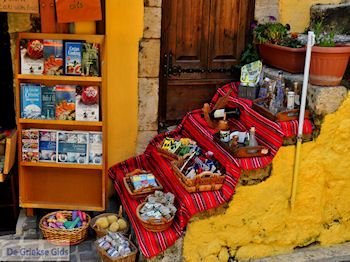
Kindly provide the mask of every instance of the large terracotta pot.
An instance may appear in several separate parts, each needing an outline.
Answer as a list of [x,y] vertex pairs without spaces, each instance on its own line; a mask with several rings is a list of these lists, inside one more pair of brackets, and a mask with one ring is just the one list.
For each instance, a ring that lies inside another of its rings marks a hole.
[[264,63],[286,71],[293,73],[302,73],[304,69],[305,58],[306,52],[305,48],[292,48],[278,45],[274,44],[259,44],[258,46],[260,55]]
[[309,82],[314,85],[325,86],[339,86],[342,79],[346,69],[348,62],[350,54],[350,45],[336,45],[336,47],[325,47],[313,46],[312,48],[310,68],[309,78]]

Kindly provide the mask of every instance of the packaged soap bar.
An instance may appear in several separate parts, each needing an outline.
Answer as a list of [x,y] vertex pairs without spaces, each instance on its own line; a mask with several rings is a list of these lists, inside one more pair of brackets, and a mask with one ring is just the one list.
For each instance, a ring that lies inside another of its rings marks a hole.
[[102,132],[89,132],[89,146],[88,150],[89,154],[89,164],[93,164],[100,165],[102,164]]
[[79,121],[99,121],[99,87],[97,86],[88,86],[84,87],[78,86],[76,88],[76,120]]
[[156,184],[155,178],[153,174],[139,174],[141,175],[136,175],[131,177],[132,182],[135,190],[139,190],[140,189],[148,186],[151,185],[155,187],[157,187],[157,182]]
[[43,48],[44,66],[44,70],[43,74],[46,75],[63,75],[63,44],[62,40],[43,40]]
[[57,148],[57,163],[67,163],[84,164],[88,163],[87,151],[88,147],[88,132],[78,132],[62,131],[58,131],[57,136],[58,145]]
[[64,75],[77,76],[81,76],[82,74],[81,68],[82,66],[82,43],[85,41],[71,40],[63,40],[64,50]]
[[20,42],[20,47],[21,69],[21,74],[24,74],[39,75],[43,74],[44,67],[43,50],[43,41],[38,39],[29,40],[27,39],[21,39]]
[[21,118],[30,119],[37,119],[41,118],[41,109],[42,111],[41,102],[41,88],[40,84],[24,83],[20,83],[21,89],[21,95],[20,99],[21,107]]
[[30,129],[23,129],[22,132],[21,136],[22,140],[22,160],[25,161],[32,162],[36,162],[38,161],[39,143],[39,132],[38,130]]
[[41,88],[42,95],[41,93],[42,100],[42,109],[41,118],[44,119],[55,120],[56,116],[56,94],[55,87],[45,86],[42,85]]
[[42,162],[56,162],[56,150],[57,152],[56,143],[57,131],[53,130],[39,130],[39,161]]

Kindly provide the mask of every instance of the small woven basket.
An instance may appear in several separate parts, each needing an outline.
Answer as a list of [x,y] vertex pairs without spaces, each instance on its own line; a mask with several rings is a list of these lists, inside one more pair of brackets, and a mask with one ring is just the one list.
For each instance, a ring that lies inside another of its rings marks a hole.
[[155,219],[151,219],[148,221],[143,220],[140,215],[140,211],[142,207],[147,203],[145,201],[138,206],[136,211],[137,217],[144,228],[149,231],[154,232],[161,232],[166,230],[170,227],[173,222],[175,216],[173,216],[170,220],[164,219],[166,218]]
[[106,250],[99,246],[97,240],[95,241],[95,245],[97,249],[98,253],[104,262],[132,262],[136,261],[136,255],[138,251],[138,250],[134,244],[130,241],[130,237],[128,242],[130,246],[131,252],[129,255],[122,257],[118,257],[114,258],[110,256],[109,255],[106,251]]
[[117,232],[125,235],[128,232],[129,228],[129,224],[125,218],[123,218],[122,213],[122,206],[120,206],[118,214],[112,213],[104,213],[97,216],[92,219],[90,225],[92,229],[96,232],[98,238],[100,238],[106,235],[109,232],[105,229],[101,228],[99,228],[96,224],[97,219],[101,217],[105,217],[113,215],[115,215],[119,218],[117,219],[122,219],[126,222],[127,226],[124,230],[118,231]]
[[[67,229],[51,228],[43,225],[43,221],[46,221],[50,216],[54,216],[58,212],[52,212],[42,217],[39,224],[39,227],[42,231],[45,239],[49,242],[56,245],[74,245],[79,243],[83,241],[87,238],[88,231],[91,219],[89,215],[86,213],[87,223],[79,228]],[[72,211],[59,211],[70,221],[72,217]]]

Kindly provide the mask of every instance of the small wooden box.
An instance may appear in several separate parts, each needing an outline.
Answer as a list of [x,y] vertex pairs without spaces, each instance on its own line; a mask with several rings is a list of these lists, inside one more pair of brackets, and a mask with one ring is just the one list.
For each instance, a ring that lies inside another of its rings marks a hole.
[[0,173],[0,182],[2,182],[5,180],[7,173],[8,175],[15,161],[16,152],[17,138],[17,130],[15,129],[14,128],[12,132],[6,139],[4,145],[5,160],[4,165],[3,173]]
[[[240,147],[239,149],[235,150],[232,149],[228,144],[229,143],[222,142],[220,139],[220,132],[218,132],[213,134],[214,141],[215,141],[219,144],[228,152],[233,156],[238,158],[247,157],[257,157],[266,156],[268,153],[268,148],[264,147],[265,146],[247,147]],[[253,151],[253,150],[258,152],[253,153],[247,152],[249,151]]]
[[[255,100],[254,100],[252,104],[252,108],[259,113],[264,116],[273,121],[278,122],[294,120],[298,120],[299,118],[299,109],[289,110],[284,111],[276,114],[273,113],[263,106],[259,105],[259,102],[262,102],[267,100],[270,98],[259,98]],[[310,117],[310,112],[309,110],[305,110],[304,118],[307,119],[311,118]]]

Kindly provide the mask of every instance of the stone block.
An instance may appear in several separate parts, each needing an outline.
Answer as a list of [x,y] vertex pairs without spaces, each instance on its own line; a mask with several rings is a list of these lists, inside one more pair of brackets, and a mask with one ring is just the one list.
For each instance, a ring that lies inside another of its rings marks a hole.
[[182,254],[183,244],[183,240],[184,236],[183,235],[178,238],[173,245],[163,252],[153,257],[146,260],[144,256],[140,256],[139,262],[141,261],[154,262],[182,262],[183,260]]
[[277,20],[279,20],[279,0],[256,0],[255,3],[255,19],[260,23],[267,21],[269,16],[273,16],[276,17]]
[[162,5],[162,0],[144,0],[144,6],[147,7],[161,7]]
[[324,115],[334,113],[338,108],[347,94],[347,90],[344,86],[328,87],[309,85],[308,89],[307,98],[308,105],[311,110],[317,115]]
[[145,7],[144,10],[144,22],[143,37],[146,39],[152,38],[159,39],[161,38],[161,15],[162,11],[161,8],[157,7]]
[[310,25],[313,29],[319,21],[323,20],[322,24],[326,26],[330,26],[335,30],[344,34],[350,34],[350,19],[349,15],[350,11],[350,3],[342,3],[340,4],[329,4],[315,5],[311,7],[310,12]]
[[158,39],[145,39],[140,41],[139,46],[139,77],[143,77],[150,78],[152,77],[157,78],[159,75],[160,52],[160,40]]
[[21,32],[25,32],[31,30],[32,27],[31,22],[31,16],[30,14],[20,13],[8,13],[8,24],[9,28],[8,31],[10,33]]
[[[286,86],[291,88],[294,87],[293,83],[296,82],[298,82],[299,89],[301,90],[301,87],[303,83],[303,74],[294,74],[284,71],[283,70],[283,74],[285,81]],[[278,74],[281,69],[274,68],[266,65],[264,65],[264,76],[265,76],[272,79],[276,79],[278,78]]]
[[149,142],[157,135],[157,131],[138,131],[137,141],[136,150],[136,154],[138,155],[142,154],[145,150]]
[[138,115],[138,123],[139,125],[138,130],[145,131],[156,131],[158,128],[157,118],[158,114],[158,102],[159,98],[158,94],[159,88],[159,78],[139,78],[138,89],[139,100]]

